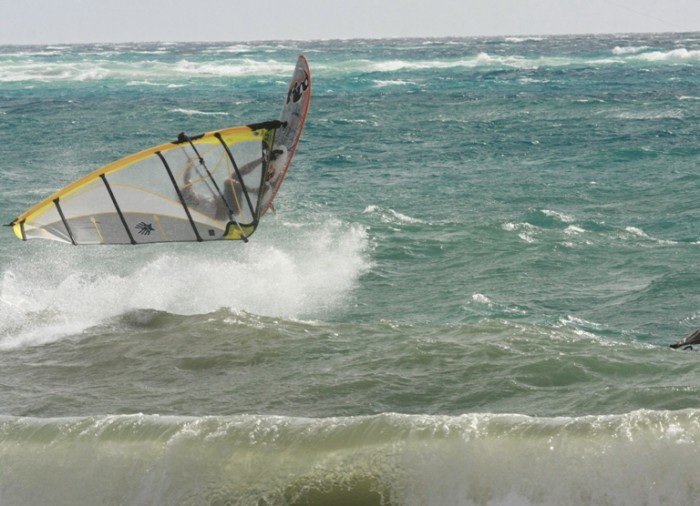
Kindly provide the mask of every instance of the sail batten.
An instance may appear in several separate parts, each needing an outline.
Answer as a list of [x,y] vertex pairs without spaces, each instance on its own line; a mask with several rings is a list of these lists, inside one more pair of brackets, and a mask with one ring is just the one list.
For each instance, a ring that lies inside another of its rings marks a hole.
[[[189,209],[170,167],[160,151],[159,150],[156,154],[162,162],[165,170],[167,173],[175,191],[182,205],[182,207],[192,228],[194,234],[198,242],[202,241],[194,221],[189,210]],[[167,235],[161,227],[161,235],[167,238]]]
[[[121,210],[119,204],[115,198],[114,194],[107,179],[105,174],[101,174],[100,178],[103,182],[110,197],[114,205],[116,213],[119,217],[130,240],[131,244],[136,244],[132,234]],[[104,237],[100,232],[98,227],[96,227],[96,231],[103,243]],[[93,218],[95,224],[97,224],[97,220]]]
[[52,201],[65,228],[67,234],[72,244],[76,246],[76,243],[72,233],[68,222],[66,219],[59,202],[59,198],[57,198]]

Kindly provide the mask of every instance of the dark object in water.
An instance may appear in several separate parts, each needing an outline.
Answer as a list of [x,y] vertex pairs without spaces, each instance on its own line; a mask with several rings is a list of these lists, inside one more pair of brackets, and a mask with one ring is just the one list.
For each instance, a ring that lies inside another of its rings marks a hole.
[[669,346],[674,349],[679,349],[693,351],[695,346],[696,349],[697,347],[697,351],[700,351],[700,330],[696,330],[696,331],[677,342]]

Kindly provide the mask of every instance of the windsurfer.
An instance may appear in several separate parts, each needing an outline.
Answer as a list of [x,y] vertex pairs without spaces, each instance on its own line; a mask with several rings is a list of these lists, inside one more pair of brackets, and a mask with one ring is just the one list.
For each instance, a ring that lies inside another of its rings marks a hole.
[[[193,177],[193,170],[196,164],[191,164],[185,171],[181,192],[186,204],[200,212],[220,221],[229,219],[236,215],[242,215],[244,209],[255,206],[255,202],[248,202],[251,193],[260,194],[261,188],[245,185],[245,189],[248,193],[248,199],[244,191],[244,183],[240,181],[237,175],[233,174],[223,182],[223,188],[219,189],[210,179],[208,173],[202,174],[198,167]],[[285,146],[281,146],[271,152],[262,190],[266,192],[270,187],[275,187],[281,174],[281,170],[276,170],[276,166],[284,167],[287,157],[287,150]],[[259,158],[239,167],[238,172],[242,178],[249,174],[263,163],[263,158]],[[201,182],[207,188],[207,192],[198,192],[193,187]]]
[[[278,167],[282,168],[285,166],[287,158],[287,148],[282,144],[279,148],[275,149],[271,152],[263,185],[263,189],[262,193],[268,191],[271,187],[275,187],[278,183],[282,171],[277,169]],[[252,188],[248,186],[246,187],[249,192],[261,193],[260,188]]]
[[693,351],[696,349],[700,349],[700,330],[696,330],[696,331],[685,337],[679,341],[675,343],[670,345],[671,348],[676,349],[680,349],[689,351]]

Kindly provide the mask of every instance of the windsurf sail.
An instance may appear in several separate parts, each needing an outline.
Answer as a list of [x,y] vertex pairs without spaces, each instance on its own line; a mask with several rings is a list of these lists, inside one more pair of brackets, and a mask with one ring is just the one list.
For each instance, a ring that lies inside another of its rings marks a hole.
[[678,349],[694,351],[700,350],[700,330],[697,330],[675,343],[669,346],[674,349]]
[[311,76],[306,59],[300,55],[278,120],[228,128],[193,136],[181,133],[175,141],[150,148],[107,165],[70,184],[34,206],[12,221],[10,225],[19,239],[51,239],[76,245],[93,244],[138,244],[162,242],[228,240],[246,240],[257,229],[260,219],[271,206],[289,167],[303,129],[311,95]]

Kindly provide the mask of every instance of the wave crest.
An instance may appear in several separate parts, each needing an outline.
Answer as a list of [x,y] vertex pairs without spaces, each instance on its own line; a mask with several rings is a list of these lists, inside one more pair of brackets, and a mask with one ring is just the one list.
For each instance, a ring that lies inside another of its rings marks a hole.
[[[700,415],[696,409],[682,412],[640,411],[619,415],[549,418],[492,413],[445,416],[386,414],[362,417],[314,419],[267,416],[203,417],[115,416],[63,419],[0,419],[0,461],[3,467],[0,488],[4,501],[10,504],[81,504],[107,503],[311,505],[350,503],[364,506],[430,504],[548,505],[555,504],[583,505],[693,504],[698,502],[695,469],[700,438]],[[674,478],[657,479],[650,488],[649,476]]]

